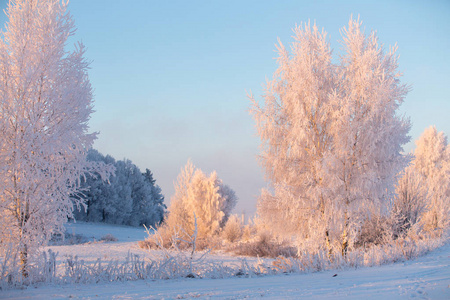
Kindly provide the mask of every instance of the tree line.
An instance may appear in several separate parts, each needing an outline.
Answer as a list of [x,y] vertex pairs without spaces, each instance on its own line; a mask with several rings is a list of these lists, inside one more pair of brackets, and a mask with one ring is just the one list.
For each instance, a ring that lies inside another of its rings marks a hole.
[[158,226],[163,220],[166,207],[164,203],[164,197],[162,193],[161,188],[157,185],[152,173],[148,168],[142,174],[137,166],[127,159],[117,161],[109,155],[104,155],[94,149],[89,149],[87,156],[87,161],[109,165],[114,167],[115,171],[108,181],[103,180],[98,174],[87,174],[81,178],[80,190],[85,201],[82,205],[78,205],[74,212],[74,219],[91,222],[103,222],[113,224],[119,224],[135,226],[145,225],[148,226]]

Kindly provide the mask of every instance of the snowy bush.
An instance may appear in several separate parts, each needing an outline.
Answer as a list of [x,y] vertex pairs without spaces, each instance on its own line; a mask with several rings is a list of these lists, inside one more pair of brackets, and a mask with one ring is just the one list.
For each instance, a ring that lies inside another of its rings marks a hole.
[[[147,250],[156,249],[160,249],[161,245],[164,248],[170,248],[174,242],[173,239],[174,234],[173,233],[167,226],[162,226],[157,229],[157,233],[158,239],[156,240],[154,236],[156,230],[153,230],[153,232],[149,233],[147,238],[145,240],[141,241],[138,242],[138,246],[143,249],[149,249]],[[178,242],[178,247],[181,247]]]
[[65,232],[64,234],[54,234],[49,242],[49,245],[74,245],[86,243],[90,240],[85,236],[81,234],[78,234]]
[[248,224],[247,224],[243,227],[242,236],[242,241],[246,242],[252,240],[256,234],[257,230],[255,225],[254,227],[254,224],[250,223]]
[[427,186],[423,177],[416,169],[413,165],[409,165],[402,173],[402,175],[399,180],[396,187],[396,195],[394,199],[391,214],[392,232],[393,238],[403,236],[414,226],[418,224],[426,210],[427,202]]
[[359,231],[354,245],[356,248],[363,247],[367,247],[373,245],[379,245],[385,242],[386,235],[390,235],[389,221],[387,217],[378,215],[373,215],[364,219]]
[[226,223],[222,233],[223,238],[227,241],[231,243],[235,242],[241,239],[242,236],[243,226],[241,222],[239,217],[235,215],[231,215],[227,222]]
[[288,257],[297,257],[297,249],[291,245],[288,241],[276,241],[275,239],[269,231],[261,230],[257,234],[252,240],[245,242],[236,243],[229,248],[229,252],[230,251],[237,255],[249,256],[256,257],[267,257],[274,258],[279,256]]
[[103,236],[102,236],[100,240],[100,241],[111,242],[115,242],[119,240],[113,235],[111,234],[107,234]]
[[29,256],[27,272],[27,276],[23,276],[23,271],[20,265],[17,263],[16,256],[13,251],[8,251],[1,256],[0,265],[0,290],[2,289],[14,287],[19,287],[33,283],[44,283],[59,282],[60,278],[58,277],[56,260],[57,254],[50,250],[47,252],[35,252]]

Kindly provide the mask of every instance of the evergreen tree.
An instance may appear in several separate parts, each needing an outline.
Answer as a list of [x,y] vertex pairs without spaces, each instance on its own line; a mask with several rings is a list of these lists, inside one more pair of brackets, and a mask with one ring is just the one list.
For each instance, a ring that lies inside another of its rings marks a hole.
[[165,213],[165,209],[168,207],[164,203],[164,196],[160,187],[157,185],[152,173],[149,169],[146,169],[145,173],[142,174],[146,183],[150,186],[151,194],[151,202],[149,202],[148,209],[149,213],[148,214],[149,218],[145,219],[145,224],[154,226],[158,225],[163,222]]

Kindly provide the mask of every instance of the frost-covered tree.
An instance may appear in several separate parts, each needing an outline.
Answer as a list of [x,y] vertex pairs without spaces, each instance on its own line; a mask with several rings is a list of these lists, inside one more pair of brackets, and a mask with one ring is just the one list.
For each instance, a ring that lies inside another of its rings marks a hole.
[[80,177],[86,172],[90,172],[95,164],[85,162],[87,150],[91,146],[97,134],[88,133],[88,122],[92,109],[92,90],[87,73],[88,63],[84,57],[85,51],[83,44],[78,43],[72,52],[65,51],[65,42],[74,32],[74,22],[67,10],[67,5],[57,0],[14,0],[9,3],[6,13],[8,18],[0,43],[0,176],[1,180],[0,199],[0,221],[2,246],[11,243],[20,254],[23,276],[27,275],[28,256],[48,240],[53,232],[63,230],[62,225],[72,214],[73,204],[80,206],[83,201],[81,197],[70,197],[78,194]]
[[144,178],[144,183],[149,186],[150,192],[151,202],[146,202],[143,206],[143,211],[146,212],[142,224],[153,225],[153,226],[158,225],[164,220],[165,210],[167,208],[164,202],[164,196],[160,187],[157,185],[152,173],[149,169],[145,169],[147,170],[142,174]]
[[324,32],[320,32],[316,26],[305,25],[305,28],[297,27],[294,31],[296,41],[291,45],[292,57],[280,41],[278,48],[279,56],[278,61],[279,67],[274,75],[274,80],[267,83],[264,99],[265,103],[262,107],[252,98],[253,105],[252,110],[262,142],[261,162],[266,171],[266,175],[271,181],[275,196],[268,191],[263,191],[258,206],[258,213],[270,227],[280,232],[291,233],[303,233],[307,236],[318,230],[325,234],[326,228],[316,228],[326,222],[320,219],[325,215],[327,197],[327,185],[324,158],[331,148],[331,140],[332,108],[329,95],[334,86],[334,76],[331,60],[331,51]]
[[[105,216],[115,212],[115,208],[109,205],[110,199],[113,199],[114,192],[109,180],[107,181],[102,180],[101,176],[95,172],[91,174],[84,174],[81,178],[81,186],[83,190],[83,196],[85,199],[85,204],[83,207],[75,208],[74,213],[74,219],[91,222],[99,222],[104,221]],[[87,155],[87,160],[93,163],[98,163],[107,165],[113,167],[115,171],[116,162],[114,158],[108,155],[104,156],[96,150],[90,149]]]
[[131,179],[134,169],[130,160],[121,160],[116,162],[115,166],[116,168],[116,175],[110,179],[112,190],[112,194],[106,206],[102,208],[103,212],[110,209],[111,213],[103,213],[102,221],[105,222],[115,224],[123,224],[128,221],[131,215],[133,206],[132,189]]
[[416,142],[415,158],[413,162],[415,168],[424,178],[427,189],[427,204],[426,211],[423,217],[424,221],[425,229],[432,231],[436,230],[441,232],[449,227],[450,223],[450,147],[448,144],[447,138],[443,132],[438,132],[436,127],[432,126],[425,130],[424,132]]
[[175,231],[181,228],[189,235],[193,235],[195,224],[195,217],[197,222],[198,238],[205,239],[218,233],[224,225],[236,203],[237,199],[233,190],[222,183],[214,171],[208,176],[198,169],[189,161],[182,170],[175,185],[175,194],[171,200],[171,204],[169,208],[169,214],[166,221],[166,230]]
[[[361,22],[351,19],[347,28],[343,30],[344,53],[337,64],[332,62],[332,52],[324,31],[308,24],[295,28],[290,53],[280,42],[278,48],[279,56],[278,61],[279,67],[274,75],[274,79],[267,84],[264,96],[264,104],[258,104],[251,95],[252,111],[262,143],[261,162],[271,183],[270,189],[263,192],[258,204],[258,214],[272,227],[285,234],[293,234],[317,248],[331,250],[335,244],[344,254],[355,239],[359,225],[372,208],[387,200],[393,188],[395,176],[403,167],[406,162],[401,154],[402,146],[408,141],[409,121],[399,116],[397,111],[409,88],[400,83],[395,48],[386,53],[378,42],[375,32],[366,37],[361,28]],[[285,220],[282,226],[280,220]]]
[[361,29],[361,23],[351,19],[347,29],[343,29],[343,41],[345,52],[338,69],[336,92],[332,97],[337,103],[334,112],[333,156],[329,162],[332,173],[337,180],[333,188],[336,199],[341,207],[344,214],[344,222],[342,247],[344,254],[351,241],[348,236],[351,224],[356,225],[355,232],[361,216],[364,220],[368,211],[380,211],[376,207],[384,207],[393,194],[396,176],[405,166],[407,159],[401,154],[403,150],[402,146],[410,140],[408,133],[410,129],[410,121],[398,115],[398,110],[408,91],[408,87],[399,81],[400,74],[397,70],[398,66],[395,46],[386,53],[379,43],[375,31],[366,37]]
[[138,226],[145,224],[148,226],[155,226],[159,223],[161,219],[155,222],[154,219],[155,216],[159,215],[160,211],[156,202],[161,200],[159,199],[153,199],[154,192],[153,187],[151,183],[140,171],[138,167],[134,165],[129,177],[131,187],[132,209],[130,216],[128,219],[127,224],[134,226]]
[[225,200],[221,201],[221,205],[220,210],[224,212],[224,216],[220,224],[221,227],[225,226],[224,225],[228,220],[231,215],[232,210],[233,210],[237,203],[238,198],[237,197],[234,190],[232,190],[230,186],[223,184],[220,179],[218,183],[219,187],[218,193],[219,192],[221,198]]

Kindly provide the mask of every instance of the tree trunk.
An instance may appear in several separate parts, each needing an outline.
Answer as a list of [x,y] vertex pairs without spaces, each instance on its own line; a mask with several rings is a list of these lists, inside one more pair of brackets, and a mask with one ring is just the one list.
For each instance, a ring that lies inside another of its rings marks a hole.
[[[19,213],[18,215],[20,216],[18,222],[19,220],[20,240],[20,245],[19,243],[20,250],[19,254],[20,262],[20,267],[22,275],[24,278],[28,277],[29,273],[28,272],[28,251],[27,236],[27,231],[26,227],[30,217],[29,210],[29,204],[30,203],[26,202],[24,211]],[[16,203],[20,203],[20,201],[16,199]],[[20,207],[19,210],[20,212]]]
[[325,232],[326,240],[326,244],[328,251],[328,258],[330,261],[331,263],[332,259],[332,250],[330,240],[329,234],[329,230],[327,228]]
[[86,204],[87,204],[86,215],[86,221],[93,221],[91,220],[90,219],[92,209],[91,207],[92,203],[91,205],[90,194],[88,200]]
[[342,236],[342,247],[341,252],[342,250],[342,256],[345,258],[347,256],[348,248],[348,232],[349,220],[348,215],[346,210],[345,213],[345,219],[344,228]]
[[[328,252],[328,258],[331,263],[332,260],[332,249],[330,240],[328,224],[325,228],[325,242]],[[321,200],[320,209],[322,217],[323,222],[327,223],[327,220],[325,214],[325,202],[323,198],[323,196],[320,197]]]
[[24,244],[20,252],[20,269],[23,277],[26,278],[27,278],[29,274],[28,271],[28,249],[27,244]]

